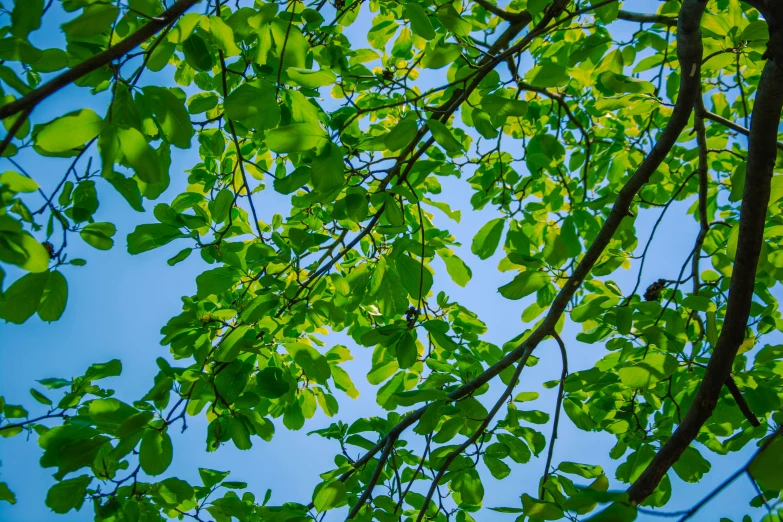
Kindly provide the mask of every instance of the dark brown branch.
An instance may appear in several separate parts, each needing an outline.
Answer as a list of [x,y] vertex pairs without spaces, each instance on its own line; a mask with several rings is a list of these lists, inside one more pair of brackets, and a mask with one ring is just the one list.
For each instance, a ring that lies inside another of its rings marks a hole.
[[[703,102],[700,98],[697,102],[697,111],[694,119],[699,151],[699,214],[700,230],[693,250],[692,263],[693,294],[698,295],[700,291],[700,273],[699,262],[701,257],[700,252],[707,234],[710,228],[710,222],[707,211],[708,183],[709,178],[707,141],[703,115],[705,111]],[[753,427],[757,427],[761,425],[744,398],[730,374],[725,383],[743,414]],[[697,311],[691,311],[691,318],[695,317],[699,319]],[[703,323],[699,320],[702,329],[704,328]],[[696,353],[695,347],[691,361]]]
[[761,424],[745,400],[731,375],[730,374],[725,383],[725,385],[728,389],[745,417],[753,427],[759,427]]
[[553,331],[552,336],[556,341],[560,349],[562,361],[562,370],[554,416],[552,433],[548,451],[544,474],[541,485],[541,497],[543,500],[545,493],[545,486],[549,476],[549,471],[553,456],[554,446],[557,436],[560,414],[564,393],[564,387],[568,372],[567,352],[564,343],[557,333]]
[[381,473],[385,464],[388,459],[397,437],[393,438],[389,438],[382,454],[379,459],[376,467],[370,481],[367,485],[359,500],[355,504],[346,518],[346,520],[353,519],[358,514],[360,510],[365,504],[372,492],[379,479]]
[[631,12],[623,10],[620,10],[618,14],[618,19],[635,22],[644,23],[660,24],[673,27],[677,26],[677,20],[676,18],[663,15],[642,13]]
[[175,21],[199,0],[180,0],[171,7],[147,23],[138,30],[117,44],[95,55],[51,80],[19,99],[0,107],[0,119],[4,119],[22,111],[30,110],[45,99],[76,80],[101,68],[131,51],[159,31]]
[[512,23],[518,23],[526,20],[525,24],[529,23],[529,15],[526,11],[514,13],[509,12],[492,3],[487,0],[475,0],[475,2],[487,11],[503,19]]
[[65,416],[65,411],[58,413],[50,413],[25,421],[17,423],[11,423],[0,426],[0,431],[2,431],[17,428],[23,428],[26,426],[39,422],[39,421],[54,418],[61,418]]
[[768,61],[764,69],[759,84],[751,122],[747,171],[741,210],[737,255],[730,284],[729,297],[724,324],[696,396],[682,422],[641,475],[628,489],[629,499],[636,504],[640,504],[653,492],[662,478],[695,438],[715,408],[722,388],[731,374],[732,366],[740,345],[744,341],[754,290],[755,276],[762,244],[773,170],[777,154],[777,131],[783,110],[783,71],[772,61]]
[[[702,114],[703,118],[720,124],[743,135],[748,136],[750,135],[750,130],[719,115],[706,110],[704,110]],[[777,141],[776,146],[779,150],[783,151],[783,143]]]

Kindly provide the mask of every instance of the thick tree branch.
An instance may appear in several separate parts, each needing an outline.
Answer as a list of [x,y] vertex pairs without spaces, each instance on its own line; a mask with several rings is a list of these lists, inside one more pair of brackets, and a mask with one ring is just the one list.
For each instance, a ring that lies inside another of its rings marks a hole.
[[[702,117],[704,118],[720,124],[743,135],[748,136],[750,135],[750,130],[719,115],[705,109],[702,113]],[[776,146],[779,150],[783,151],[783,143],[777,141]]]
[[152,19],[138,30],[117,44],[97,54],[65,72],[19,99],[0,107],[0,119],[4,119],[22,111],[30,110],[45,99],[76,80],[107,65],[131,51],[159,31],[175,21],[200,0],[180,0],[171,7],[156,17]]
[[618,14],[618,19],[635,22],[644,23],[660,24],[674,27],[677,26],[677,20],[676,18],[663,15],[653,14],[639,13],[622,10],[620,10]]
[[526,20],[525,25],[530,22],[530,16],[526,11],[514,13],[506,11],[506,10],[486,0],[475,0],[475,2],[487,11],[503,19],[512,23],[518,23]]
[[772,175],[777,153],[776,147],[777,133],[783,109],[783,72],[774,61],[769,61],[765,67],[760,80],[751,122],[747,171],[741,210],[737,255],[733,269],[724,324],[703,378],[692,404],[682,422],[641,475],[628,490],[630,502],[641,504],[655,489],[662,478],[696,437],[704,423],[708,420],[715,408],[722,388],[730,376],[734,359],[744,338],[754,291],[755,276],[761,249],[769,199]]

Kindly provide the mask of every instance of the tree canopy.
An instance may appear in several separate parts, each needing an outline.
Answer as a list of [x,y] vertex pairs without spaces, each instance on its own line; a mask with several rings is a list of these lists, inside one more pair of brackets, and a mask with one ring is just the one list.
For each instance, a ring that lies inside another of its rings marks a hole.
[[[91,269],[68,248],[81,241],[99,250],[125,248],[132,257],[171,244],[182,246],[169,265],[200,255],[205,267],[176,317],[161,319],[162,343],[171,353],[157,360],[159,373],[138,397],[115,397],[105,378],[131,379],[118,359],[92,364],[80,377],[39,379],[25,405],[0,400],[0,436],[34,438],[41,447],[41,466],[55,473],[45,503],[55,513],[93,510],[95,521],[154,521],[171,518],[216,522],[530,520],[632,521],[642,512],[689,519],[737,478],[750,479],[758,495],[745,501],[769,522],[783,518],[783,345],[770,344],[783,328],[776,295],[783,277],[783,3],[778,0],[662,0],[655,11],[628,11],[651,4],[610,0],[465,0],[332,0],[18,0],[0,11],[0,114],[6,133],[0,145],[0,318],[11,323],[60,320],[69,302],[68,274]],[[206,452],[276,443],[289,430],[304,430],[319,409],[335,422],[312,433],[330,441],[335,453],[332,469],[302,470],[322,478],[315,490],[281,506],[218,470],[199,468],[200,482],[190,483],[167,472],[189,417],[207,418]],[[443,281],[469,286],[473,270],[456,251],[464,243],[480,261],[501,254],[497,270],[508,276],[498,291],[522,315],[518,335],[499,346],[488,341],[482,301],[459,303],[442,290]],[[675,253],[682,269],[652,281],[645,260],[663,215],[676,202],[685,202],[699,232],[688,251]],[[667,512],[673,477],[697,484],[717,459],[752,446],[751,458],[687,511]],[[539,393],[520,390],[544,340],[554,340],[562,358],[562,374],[544,386],[556,390],[556,404],[528,409]],[[558,425],[566,419],[578,428],[617,441],[609,455],[586,455],[583,463],[557,459]],[[507,478],[514,467],[541,477],[537,488],[498,506],[483,503],[486,480]],[[465,217],[451,207],[455,189],[469,192],[471,207],[495,212],[474,237],[455,237],[447,228]],[[100,198],[113,190],[149,220],[122,239]],[[568,322],[582,329],[575,339],[600,349],[593,368],[568,372],[568,344],[560,335]],[[380,414],[349,418],[337,411],[356,396],[359,378],[374,386]],[[49,16],[61,21],[64,48],[39,49],[35,36]],[[291,212],[264,222],[257,211],[272,193],[285,197]],[[372,351],[367,375],[350,374],[342,365],[358,350]],[[192,147],[200,158],[183,173],[171,169],[172,155]],[[63,166],[57,174],[28,168],[39,157]],[[621,287],[613,278],[627,269],[637,271],[635,287]],[[15,503],[13,478],[3,477],[0,500]],[[42,116],[40,105],[59,99],[56,118]],[[638,225],[644,218],[654,221],[651,234],[639,238]],[[332,343],[331,331],[347,333],[351,347]],[[600,459],[620,462],[613,477],[604,472]],[[60,90],[76,86],[86,98],[68,99]],[[544,469],[528,464],[535,455],[546,459]],[[183,193],[167,190],[187,178]],[[52,191],[42,177],[58,177]],[[347,33],[364,35],[360,46]]]

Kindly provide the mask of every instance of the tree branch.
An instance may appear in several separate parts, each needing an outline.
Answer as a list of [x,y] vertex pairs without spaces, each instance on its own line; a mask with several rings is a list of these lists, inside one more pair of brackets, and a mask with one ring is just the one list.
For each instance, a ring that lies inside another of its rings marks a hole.
[[747,171],[741,210],[737,255],[730,284],[729,297],[724,324],[703,378],[692,404],[681,423],[637,480],[628,489],[629,499],[636,504],[642,503],[655,489],[662,478],[695,438],[715,408],[722,388],[730,376],[734,359],[744,338],[754,291],[755,276],[762,244],[773,169],[777,154],[776,148],[777,132],[783,110],[783,71],[772,61],[768,61],[765,67],[760,80],[751,122]]
[[559,335],[553,331],[552,336],[556,341],[560,349],[562,360],[562,369],[556,404],[556,409],[554,415],[552,434],[549,446],[547,458],[545,466],[545,470],[541,485],[541,497],[543,500],[545,493],[545,485],[548,479],[550,466],[552,461],[555,441],[557,438],[557,434],[561,409],[563,398],[565,381],[568,374],[568,370],[567,353],[565,345]]
[[742,413],[753,427],[759,427],[761,424],[745,400],[731,375],[730,374],[725,382],[725,386],[727,387]]
[[526,360],[520,362],[510,380],[510,382],[493,407],[473,434],[457,448],[448,455],[443,464],[434,478],[429,489],[422,507],[417,517],[416,522],[421,522],[426,512],[430,502],[439,483],[451,464],[465,449],[476,441],[485,431],[491,421],[511,394],[525,366]]
[[530,16],[526,11],[514,13],[509,12],[498,6],[489,2],[488,0],[475,0],[475,2],[487,11],[503,19],[512,23],[518,23],[526,20],[525,25],[530,22]]
[[17,100],[0,107],[0,119],[4,119],[19,112],[32,109],[42,101],[69,84],[123,56],[138,46],[157,32],[175,21],[200,0],[180,0],[157,17],[152,19],[138,30],[117,44],[95,55],[63,73]]
[[662,15],[631,12],[630,11],[620,10],[618,13],[618,19],[635,22],[644,23],[660,24],[673,27],[677,27],[677,18]]
[[[705,109],[702,114],[703,119],[704,118],[720,124],[743,135],[748,136],[750,135],[750,130],[719,115]],[[783,143],[779,142],[776,142],[777,149],[783,151]]]
[[[678,54],[683,73],[680,74],[680,94],[669,122],[661,134],[657,143],[621,190],[604,224],[579,264],[555,298],[546,317],[528,337],[514,349],[478,376],[450,393],[449,399],[456,400],[469,395],[517,362],[523,366],[537,345],[552,332],[581,284],[596,264],[629,211],[635,196],[664,160],[687,124],[700,90],[700,77],[702,50],[700,31],[700,22],[705,4],[697,0],[685,0],[681,12],[678,34]],[[396,437],[420,418],[426,410],[425,406],[410,413],[371,449],[354,464],[354,469],[343,474],[339,479],[344,482],[359,468],[384,448],[389,438]],[[507,51],[496,57],[501,61],[507,57]],[[519,44],[515,44],[510,50],[517,48]]]
[[384,450],[378,461],[378,463],[371,478],[360,498],[353,507],[346,518],[347,521],[354,518],[365,504],[372,492],[379,479],[380,475],[393,447],[397,437],[387,439]]

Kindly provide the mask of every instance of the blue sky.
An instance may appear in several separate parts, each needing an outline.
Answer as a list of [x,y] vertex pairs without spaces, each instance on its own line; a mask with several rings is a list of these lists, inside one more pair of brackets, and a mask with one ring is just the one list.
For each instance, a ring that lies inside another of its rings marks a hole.
[[[117,224],[116,246],[109,252],[98,252],[74,237],[68,248],[69,256],[87,259],[87,267],[66,267],[70,293],[67,310],[59,322],[47,324],[34,317],[23,325],[0,324],[0,393],[10,403],[24,403],[34,413],[37,407],[27,391],[40,378],[79,376],[89,364],[119,358],[124,364],[123,376],[107,382],[121,399],[133,400],[151,386],[156,356],[168,357],[168,348],[160,346],[160,327],[181,309],[180,296],[195,293],[195,276],[209,267],[196,255],[172,268],[165,261],[184,247],[181,241],[138,256],[127,255],[124,237],[139,224],[153,222],[152,203],[146,202],[147,213],[135,213],[108,184],[99,182],[100,207],[95,219]],[[250,490],[260,497],[271,487],[273,504],[289,501],[308,502],[319,473],[330,469],[337,445],[306,432],[326,426],[338,419],[327,419],[321,411],[300,432],[289,432],[279,425],[272,443],[256,440],[252,449],[243,453],[230,444],[209,455],[205,451],[206,422],[203,417],[188,419],[189,430],[175,435],[174,463],[166,474],[197,481],[197,467],[231,470],[233,479],[248,482]],[[448,179],[440,197],[462,213],[462,223],[447,222],[444,215],[433,209],[438,223],[465,243],[457,252],[473,270],[473,279],[464,290],[438,276],[436,286],[478,313],[490,328],[486,340],[500,345],[529,327],[519,318],[530,300],[510,302],[495,291],[512,277],[496,270],[501,254],[483,262],[469,252],[470,240],[483,224],[497,215],[491,210],[472,212],[469,200],[471,194],[463,180]],[[40,450],[35,441],[18,437],[0,442],[0,476],[17,494],[18,504],[0,503],[0,521],[29,522],[54,519],[43,501],[52,480],[50,470],[39,467]],[[686,213],[689,203],[672,204],[649,253],[641,288],[660,277],[673,278],[693,245],[698,225]],[[578,431],[563,414],[554,463],[566,460],[603,465],[611,479],[618,462],[606,459],[614,438]],[[341,333],[328,336],[327,345],[346,344],[356,359],[346,365],[362,395],[355,401],[341,395],[339,420],[349,423],[359,417],[382,412],[375,404],[375,389],[365,382],[371,350],[359,347]],[[513,467],[511,476],[501,483],[486,474],[484,506],[518,506],[521,492],[534,493],[544,465],[543,459],[535,459],[526,465]],[[747,460],[753,448],[721,459],[702,450],[713,463],[713,469],[699,485],[685,485],[672,473],[674,496],[666,511],[687,508]],[[539,365],[525,370],[518,391],[540,391],[541,397],[531,406],[552,413],[555,403],[555,391],[542,389],[541,383],[560,377],[560,356],[554,343],[548,340],[538,348]],[[83,90],[70,86],[45,102],[35,113],[36,121],[45,121],[77,107],[91,107],[99,113],[105,112],[106,95],[91,96]],[[701,512],[698,519],[717,520],[721,515],[738,521],[749,509],[746,502],[755,495],[748,480],[740,480]],[[600,345],[583,345],[574,339],[580,325],[569,324],[563,337],[568,347],[570,371],[590,368],[607,351]],[[18,160],[48,191],[60,180],[61,163],[24,154]],[[198,161],[196,150],[175,151],[171,171],[172,185],[159,201],[170,201],[186,184],[184,171]],[[269,222],[274,213],[287,214],[286,199],[270,189],[254,196],[260,220]],[[55,19],[33,35],[33,42],[42,48],[60,45],[61,35]],[[641,214],[638,233],[642,247],[658,214],[657,210]],[[630,270],[618,272],[613,279],[627,292],[634,286],[637,265]],[[353,41],[360,42],[367,30],[368,18],[364,15],[350,30]],[[637,11],[655,12],[658,1],[636,0],[625,5]],[[92,519],[89,504],[80,512],[58,517],[61,521]],[[144,82],[171,82],[167,75],[145,73]],[[513,520],[513,516],[489,513],[478,520]],[[434,266],[440,275],[446,273],[439,261]],[[8,269],[9,282],[20,274]],[[550,424],[540,428],[549,438]],[[656,520],[660,518],[640,516],[638,520]],[[6,160],[1,169],[14,168]],[[326,520],[342,520],[337,513]]]

